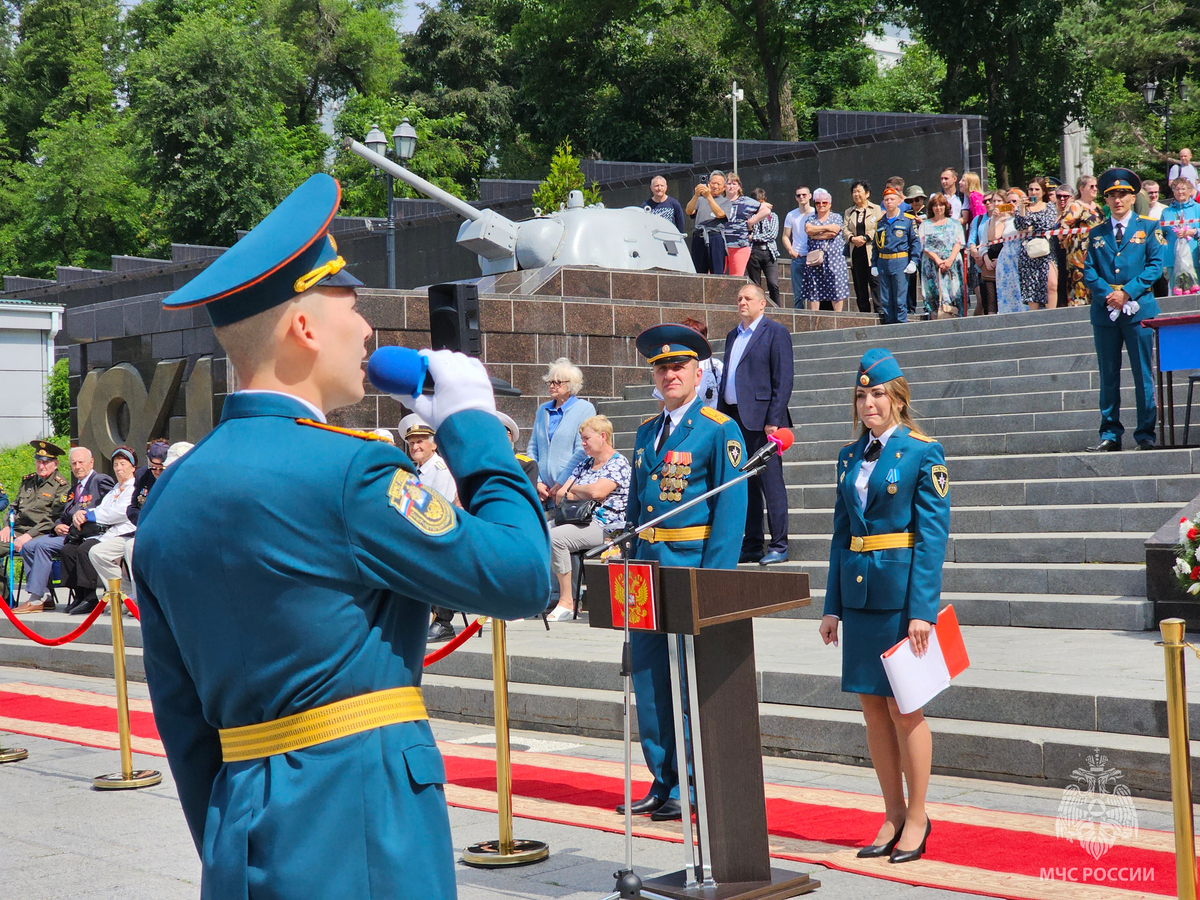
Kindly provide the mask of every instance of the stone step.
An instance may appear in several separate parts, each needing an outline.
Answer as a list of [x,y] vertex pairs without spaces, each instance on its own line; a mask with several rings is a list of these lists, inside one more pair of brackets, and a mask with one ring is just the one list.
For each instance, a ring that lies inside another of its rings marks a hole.
[[[951,512],[951,534],[988,534],[1037,533],[1042,534],[1087,532],[1098,525],[1098,514],[1104,515],[1103,526],[1110,531],[1133,535],[1144,541],[1174,515],[1181,506],[1176,502],[1120,505],[1098,511],[1094,505],[1035,506],[1017,507],[967,507],[953,506]],[[789,531],[792,536],[827,532],[832,524],[833,508],[793,510],[789,513]]]
[[[993,593],[1001,591],[1028,594],[1100,594],[1130,596],[1146,596],[1146,569],[1144,563],[970,563],[946,562],[943,568],[943,590],[949,592]],[[792,554],[788,563],[775,564],[772,569],[801,571],[809,573],[811,589],[825,588],[828,569],[828,557],[804,560]]]
[[[1043,340],[1031,339],[1019,331],[1009,342],[969,346],[950,345],[945,347],[900,349],[889,347],[907,378],[909,372],[934,367],[953,370],[955,366],[968,366],[997,361],[1020,361],[1038,359],[1089,359],[1095,364],[1095,348],[1084,343],[1077,335]],[[802,357],[795,360],[798,374],[845,373],[848,362],[855,363],[856,359],[838,351],[826,356],[818,356],[810,350]]]
[[[60,602],[57,611],[23,616],[22,623],[44,638],[53,639],[59,638],[78,628],[86,617],[66,614],[63,610],[65,605]],[[95,621],[91,627],[68,646],[85,645],[98,645],[104,648],[111,654],[112,642],[110,618],[105,612]],[[127,613],[123,619],[123,635],[126,649],[142,647],[139,622]],[[0,638],[17,637],[27,641],[7,618],[0,616]]]
[[[1145,535],[1102,531],[1066,534],[1015,533],[1005,534],[951,534],[947,548],[946,561],[960,563],[1116,563],[1145,564]],[[790,536],[788,553],[799,559],[826,558],[830,553],[831,534],[803,534]]]
[[[114,678],[113,656],[111,646],[79,641],[56,647],[46,647],[35,643],[23,637],[15,638],[6,636],[0,638],[0,665],[34,668],[64,673],[106,678]],[[129,646],[126,652],[126,672],[129,680],[145,682],[145,677],[141,647]]]

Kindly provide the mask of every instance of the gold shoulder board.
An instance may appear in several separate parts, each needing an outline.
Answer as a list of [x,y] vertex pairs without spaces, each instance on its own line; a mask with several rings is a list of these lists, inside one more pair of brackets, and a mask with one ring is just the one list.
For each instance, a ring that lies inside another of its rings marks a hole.
[[913,431],[910,433],[910,437],[919,441],[930,443],[936,442],[935,439],[920,433]]
[[731,421],[730,417],[708,406],[702,406],[700,411],[702,415],[720,424]]
[[370,432],[344,428],[323,423],[313,420],[304,418],[300,418],[295,420],[298,424],[365,440],[389,442],[384,438]]
[[527,455],[519,453],[515,453],[516,459],[522,462],[526,462],[533,461],[533,459]]
[[658,418],[659,418],[659,413],[648,417],[642,420],[641,425],[646,424]]

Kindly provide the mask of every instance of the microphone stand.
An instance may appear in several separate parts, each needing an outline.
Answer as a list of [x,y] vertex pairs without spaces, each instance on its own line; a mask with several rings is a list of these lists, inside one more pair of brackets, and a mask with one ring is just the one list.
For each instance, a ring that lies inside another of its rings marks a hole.
[[[622,546],[624,613],[621,670],[624,692],[623,719],[624,779],[625,868],[614,873],[616,883],[613,891],[601,900],[671,900],[663,895],[643,890],[641,878],[633,871],[632,814],[632,751],[630,710],[632,697],[632,657],[630,637],[631,592],[629,588],[629,565],[634,541],[639,535],[681,512],[755,475],[768,461],[770,455],[748,460],[738,476],[680,505],[642,525],[628,528],[604,544],[586,553],[584,559],[592,559],[618,545]],[[691,848],[690,830],[692,826],[690,803],[683,803],[686,821],[681,823],[687,830],[686,845]],[[710,877],[705,881],[705,886],[712,886]],[[687,767],[685,763],[684,774],[687,779]],[[702,860],[700,867],[707,869]],[[679,747],[686,754],[687,749]]]

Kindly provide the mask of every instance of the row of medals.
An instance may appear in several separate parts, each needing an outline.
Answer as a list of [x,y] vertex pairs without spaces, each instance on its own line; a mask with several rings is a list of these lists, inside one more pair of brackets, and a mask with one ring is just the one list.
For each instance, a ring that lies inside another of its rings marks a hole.
[[681,501],[682,493],[687,487],[687,478],[691,473],[691,454],[677,451],[670,451],[667,455],[662,471],[662,476],[660,482],[660,501]]

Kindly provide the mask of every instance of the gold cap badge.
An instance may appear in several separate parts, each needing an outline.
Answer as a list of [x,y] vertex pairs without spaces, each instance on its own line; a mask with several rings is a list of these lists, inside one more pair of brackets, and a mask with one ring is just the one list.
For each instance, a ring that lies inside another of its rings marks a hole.
[[859,379],[861,384],[865,386],[869,385],[870,381],[869,376],[862,374]]

